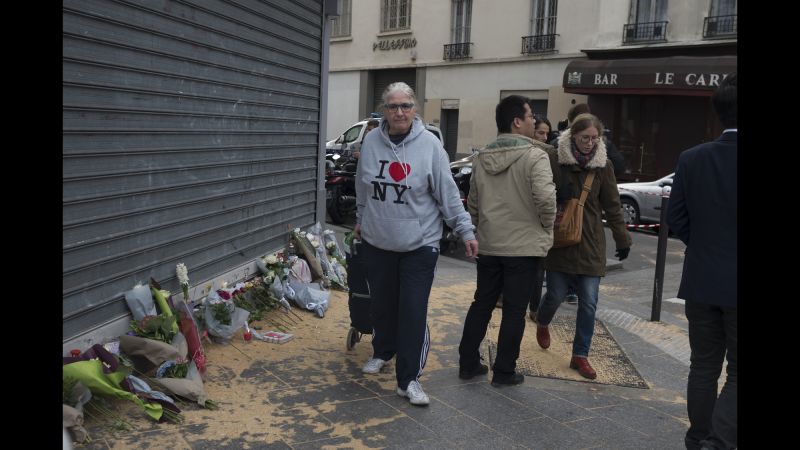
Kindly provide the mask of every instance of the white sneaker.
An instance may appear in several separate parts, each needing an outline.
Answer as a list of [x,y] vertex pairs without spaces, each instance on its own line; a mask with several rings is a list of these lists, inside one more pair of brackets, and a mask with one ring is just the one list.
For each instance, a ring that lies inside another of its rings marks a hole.
[[379,358],[372,358],[363,366],[362,371],[364,373],[371,374],[375,374],[380,372],[381,368],[389,362],[385,361]]
[[411,381],[408,386],[406,390],[401,389],[398,385],[396,392],[400,396],[409,398],[411,404],[418,405],[429,405],[429,398],[422,389],[418,381]]

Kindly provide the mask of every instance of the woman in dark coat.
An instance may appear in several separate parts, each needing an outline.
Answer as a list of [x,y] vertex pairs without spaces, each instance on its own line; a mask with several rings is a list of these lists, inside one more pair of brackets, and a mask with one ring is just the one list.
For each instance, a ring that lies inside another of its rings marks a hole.
[[548,348],[550,344],[548,325],[552,320],[570,283],[577,288],[579,300],[575,335],[570,366],[586,378],[596,379],[596,373],[589,363],[588,355],[594,330],[594,320],[598,299],[600,278],[605,275],[606,261],[605,234],[602,219],[603,211],[611,230],[616,244],[617,256],[621,261],[628,256],[632,240],[625,227],[614,171],[608,159],[602,135],[603,125],[595,115],[580,113],[558,139],[558,160],[560,172],[560,180],[557,192],[557,202],[560,208],[569,198],[579,198],[587,176],[591,171],[595,174],[584,208],[581,241],[576,245],[550,249],[545,262],[547,291],[538,310],[537,319],[537,341],[542,348]]

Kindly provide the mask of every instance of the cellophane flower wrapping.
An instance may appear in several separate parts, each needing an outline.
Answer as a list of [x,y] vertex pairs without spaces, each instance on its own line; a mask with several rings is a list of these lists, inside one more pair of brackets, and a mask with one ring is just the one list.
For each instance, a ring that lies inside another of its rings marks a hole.
[[[204,309],[204,319],[209,334],[217,338],[223,343],[227,343],[238,329],[244,327],[249,316],[249,312],[241,308],[235,307],[231,301],[222,299],[213,288],[206,298]],[[231,308],[231,322],[229,325],[222,323],[214,317],[212,305],[220,302],[224,302],[228,308]]]
[[316,256],[316,249],[307,236],[307,233],[303,232],[296,228],[291,233],[291,237],[294,242],[297,249],[298,256],[302,256],[308,264],[311,271],[312,279],[317,280],[325,278],[321,265]]
[[154,300],[149,286],[138,284],[124,294],[126,302],[134,318],[137,322],[142,320],[146,316],[155,316],[158,314]]
[[287,298],[293,301],[302,308],[315,312],[319,317],[323,317],[329,306],[329,298],[330,292],[324,288],[320,287],[319,283],[311,282],[307,263],[303,259],[297,258],[293,263],[292,268],[287,279],[288,283],[288,289],[285,287],[284,291]]

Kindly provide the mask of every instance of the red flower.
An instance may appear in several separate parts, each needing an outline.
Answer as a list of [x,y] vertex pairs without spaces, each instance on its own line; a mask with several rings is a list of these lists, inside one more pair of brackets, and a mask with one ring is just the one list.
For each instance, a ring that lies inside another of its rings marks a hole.
[[218,290],[217,293],[219,296],[225,300],[230,300],[231,296],[227,291],[223,290]]

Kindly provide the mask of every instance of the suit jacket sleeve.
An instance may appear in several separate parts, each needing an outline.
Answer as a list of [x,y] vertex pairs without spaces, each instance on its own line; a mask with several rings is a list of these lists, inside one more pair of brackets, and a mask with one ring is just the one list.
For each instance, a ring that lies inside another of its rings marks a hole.
[[672,232],[681,239],[684,244],[689,245],[690,231],[690,225],[685,193],[685,188],[686,164],[685,157],[685,153],[680,156],[673,181],[669,200],[667,206],[667,213],[666,218],[667,224]]

